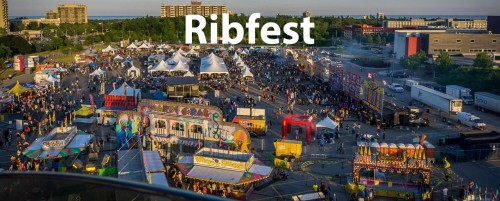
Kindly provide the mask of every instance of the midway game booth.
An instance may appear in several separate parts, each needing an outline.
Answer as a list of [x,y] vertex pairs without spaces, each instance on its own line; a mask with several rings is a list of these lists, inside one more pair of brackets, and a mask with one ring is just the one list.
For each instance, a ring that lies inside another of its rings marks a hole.
[[264,165],[251,153],[233,151],[221,149],[214,149],[205,147],[198,150],[193,156],[180,156],[177,165],[181,173],[186,177],[194,180],[195,183],[210,184],[215,183],[218,187],[219,185],[228,186],[232,189],[230,194],[226,197],[233,199],[244,200],[248,200],[253,190],[255,183],[264,179],[268,178],[272,171],[272,168]]
[[[423,201],[431,195],[428,190],[434,159],[434,147],[425,140],[426,135],[422,135],[418,143],[413,144],[375,143],[358,142],[358,146],[353,161],[353,183],[346,185],[346,191],[352,194],[360,191],[366,188],[373,189],[375,196],[386,197],[390,197],[398,199],[404,199],[408,197],[412,200],[421,200],[416,196],[422,196]],[[404,177],[392,177],[388,178],[385,174],[394,174],[402,174]]]
[[141,100],[137,107],[137,112],[129,111],[124,111],[118,114],[116,128],[118,147],[127,146],[128,141],[138,133],[140,128],[148,134],[148,139],[144,140],[147,148],[158,151],[162,157],[170,157],[166,154],[175,153],[193,153],[201,147],[206,147],[209,145],[226,149],[229,148],[236,151],[245,152],[250,152],[250,138],[248,132],[239,124],[223,122],[223,115],[219,108],[212,106],[206,106],[195,104],[182,103],[153,100]]
[[86,149],[93,136],[82,132],[75,127],[55,127],[47,136],[39,137],[22,153],[27,157],[31,159],[40,160],[44,161],[46,168],[54,169],[60,172],[65,172],[70,167],[72,167],[80,152]]
[[119,108],[125,110],[135,108],[137,103],[141,98],[141,93],[140,89],[135,89],[131,87],[125,82],[119,87],[120,88],[114,90],[107,95],[105,97],[105,107],[110,108]]
[[314,125],[312,116],[306,115],[289,114],[283,119],[282,124],[282,139],[286,139],[286,136],[288,133],[292,133],[292,127],[293,125],[298,126],[300,126],[301,130],[303,126],[305,132],[300,132],[301,134],[305,134],[306,136],[306,141],[309,145],[311,142],[311,137],[314,136]]

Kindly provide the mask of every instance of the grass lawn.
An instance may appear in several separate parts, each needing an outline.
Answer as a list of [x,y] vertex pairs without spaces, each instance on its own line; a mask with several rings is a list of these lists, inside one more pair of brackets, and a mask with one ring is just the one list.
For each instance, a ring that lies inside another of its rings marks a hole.
[[8,68],[10,69],[1,69],[0,72],[0,79],[3,80],[8,79],[10,73],[11,74],[13,75],[13,77],[23,74],[25,72],[16,71],[12,68]]

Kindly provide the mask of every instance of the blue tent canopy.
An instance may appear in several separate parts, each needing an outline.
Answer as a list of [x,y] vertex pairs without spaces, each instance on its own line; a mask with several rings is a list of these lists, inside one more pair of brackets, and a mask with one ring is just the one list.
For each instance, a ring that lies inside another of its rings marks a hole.
[[132,61],[132,58],[127,58],[123,60],[123,63],[132,63],[133,59]]
[[156,90],[156,91],[153,95],[153,99],[156,100],[166,100],[166,97],[164,93],[160,90]]
[[92,62],[88,64],[90,68],[91,67],[95,67],[98,65],[94,62]]

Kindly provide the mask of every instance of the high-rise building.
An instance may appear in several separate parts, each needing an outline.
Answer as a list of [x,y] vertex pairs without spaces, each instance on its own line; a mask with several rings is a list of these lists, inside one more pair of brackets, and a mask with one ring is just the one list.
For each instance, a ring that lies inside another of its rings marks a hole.
[[226,6],[224,5],[202,5],[201,1],[196,1],[192,0],[190,5],[172,5],[162,4],[161,7],[161,17],[175,17],[189,15],[199,15],[207,17],[211,15],[211,14],[215,14],[220,15],[224,13],[228,13],[231,14],[232,12],[228,10]]
[[306,10],[303,14],[303,16],[304,18],[311,17],[311,12],[308,10]]
[[8,5],[7,0],[0,0],[0,28],[5,29],[7,31],[9,31],[10,26],[9,28],[8,10]]
[[380,12],[376,14],[378,15],[376,16],[378,20],[379,19],[385,19],[385,14]]
[[71,4],[65,4],[63,5],[59,5],[57,9],[58,16],[60,19],[60,23],[77,24],[84,24],[88,23],[87,5]]
[[58,11],[56,10],[50,10],[46,12],[46,19],[57,19],[58,17]]

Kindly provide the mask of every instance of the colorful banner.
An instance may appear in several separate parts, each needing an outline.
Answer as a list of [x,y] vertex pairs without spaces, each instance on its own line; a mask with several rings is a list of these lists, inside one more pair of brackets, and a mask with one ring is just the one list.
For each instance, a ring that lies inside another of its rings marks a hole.
[[371,80],[367,80],[363,82],[363,92],[362,97],[363,103],[368,106],[372,110],[380,115],[382,115],[383,108],[384,94],[384,88],[378,86],[376,82]]

